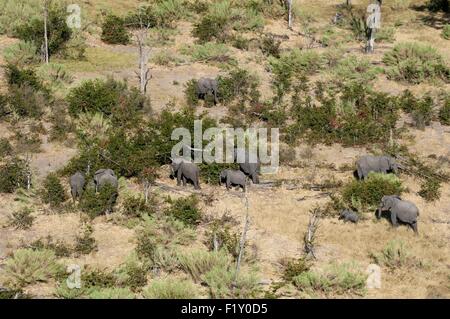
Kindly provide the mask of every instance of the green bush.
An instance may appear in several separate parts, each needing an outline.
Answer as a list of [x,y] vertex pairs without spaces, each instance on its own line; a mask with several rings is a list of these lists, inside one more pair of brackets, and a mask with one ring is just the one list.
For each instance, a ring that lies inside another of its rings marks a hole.
[[107,183],[97,194],[94,188],[87,188],[82,197],[80,203],[80,209],[87,214],[93,219],[107,212],[111,213],[113,209],[116,202],[117,194],[117,189]]
[[35,219],[35,217],[31,215],[33,211],[29,208],[25,207],[25,208],[19,210],[13,213],[12,214],[10,218],[9,224],[17,229],[30,229]]
[[226,105],[231,103],[237,101],[242,104],[248,102],[251,104],[255,104],[259,102],[259,96],[260,94],[258,90],[259,82],[258,78],[250,73],[249,71],[240,68],[236,68],[229,72],[230,73],[226,76],[223,75],[218,77],[218,98],[220,102]]
[[87,297],[90,299],[135,299],[135,296],[133,292],[128,288],[121,288],[113,287],[115,288],[110,288],[94,289],[91,291]]
[[198,225],[201,220],[202,216],[202,212],[199,207],[199,199],[194,195],[190,195],[192,196],[177,199],[171,202],[171,206],[167,213],[168,215],[173,217],[178,220],[182,221],[185,225],[190,226],[194,226]]
[[448,97],[447,97],[444,104],[440,110],[439,111],[439,118],[441,123],[445,125],[450,125],[450,96]]
[[411,255],[409,249],[403,241],[392,240],[386,245],[381,252],[377,253],[371,253],[370,256],[376,264],[386,267],[393,271],[397,269],[402,267],[406,267],[411,268],[420,267],[422,264],[415,256]]
[[201,282],[204,275],[216,267],[219,268],[228,268],[231,263],[231,259],[227,252],[225,251],[210,252],[202,250],[194,250],[189,252],[179,254],[178,259],[180,268],[188,274],[192,276],[193,280],[197,282]]
[[442,32],[442,37],[447,40],[450,40],[450,24],[445,24],[447,25],[444,25]]
[[20,86],[14,85],[9,88],[9,98],[8,96],[10,110],[15,114],[21,117],[38,118],[43,115],[43,109],[47,101],[47,99],[40,93],[35,91],[31,86],[27,85]]
[[13,86],[22,87],[27,86],[31,87],[34,91],[47,91],[42,82],[37,75],[34,69],[30,68],[20,68],[19,66],[11,64],[6,65],[6,76],[7,82],[10,87]]
[[6,276],[5,283],[7,287],[16,288],[21,288],[34,283],[41,282],[45,282],[55,277],[63,272],[62,266],[57,263],[57,259],[54,252],[50,250],[17,249],[6,261],[3,270]]
[[342,190],[342,196],[345,203],[350,207],[357,209],[366,209],[373,208],[378,206],[383,196],[390,195],[400,195],[403,193],[404,189],[400,180],[394,174],[383,174],[370,172],[367,179],[360,181],[355,180],[345,185]]
[[260,48],[263,53],[267,56],[272,56],[276,58],[280,58],[280,49],[281,41],[274,39],[276,38],[272,35],[265,35],[262,39],[261,41]]
[[297,288],[308,293],[324,293],[325,295],[332,294],[339,294],[337,295],[349,294],[364,295],[367,276],[361,271],[354,264],[346,263],[337,264],[333,263],[321,272],[309,271],[304,272],[293,278],[294,284]]
[[17,189],[21,187],[25,188],[27,184],[26,163],[22,160],[16,157],[7,160],[0,167],[0,193],[13,193]]
[[100,270],[101,269],[83,269],[81,276],[81,281],[83,288],[88,290],[92,289],[96,289],[113,288],[116,284],[116,279],[113,273]]
[[439,180],[432,178],[428,178],[423,181],[421,185],[421,189],[419,190],[418,194],[426,200],[426,201],[431,202],[439,200],[441,196],[441,183]]
[[117,16],[109,14],[105,19],[102,25],[102,33],[101,38],[103,42],[110,44],[118,44],[127,45],[130,41],[130,36],[126,28],[125,21],[121,18]]
[[227,17],[217,17],[209,15],[205,15],[196,25],[195,23],[192,33],[194,37],[198,38],[199,43],[204,43],[209,42],[213,40],[223,43],[229,38],[229,31],[226,29],[229,28],[229,21]]
[[85,255],[89,254],[94,251],[97,250],[97,245],[95,240],[96,239],[92,237],[93,231],[93,229],[91,225],[86,225],[81,235],[78,235],[75,240],[75,242],[74,251],[79,254]]
[[446,64],[441,55],[433,48],[429,46],[416,43],[400,43],[394,47],[392,51],[386,53],[383,58],[383,62],[389,67],[386,71],[389,78],[398,81],[404,81],[415,84],[421,83],[428,79],[440,79],[447,82],[450,81],[450,69]]
[[239,234],[233,231],[230,226],[225,221],[221,220],[217,220],[213,222],[210,230],[206,234],[207,240],[206,244],[211,251],[216,250],[225,249],[229,254],[236,258],[238,257],[240,244],[240,238]]
[[65,190],[58,177],[55,173],[50,173],[43,182],[43,187],[41,191],[41,197],[44,203],[49,204],[53,207],[59,206],[67,200],[67,195]]
[[67,98],[69,105],[69,111],[72,116],[77,116],[81,113],[92,113],[99,112],[108,115],[119,112],[121,108],[126,108],[128,112],[132,113],[143,108],[146,100],[134,89],[129,89],[126,83],[124,83],[110,78],[106,80],[102,80],[98,79],[85,81],[79,86],[71,90]]
[[8,156],[12,155],[13,149],[8,139],[6,138],[0,138],[0,158],[4,158]]
[[147,284],[147,268],[145,264],[140,261],[136,255],[132,255],[117,271],[116,269],[115,275],[117,279],[117,284],[122,287],[126,287],[130,289],[134,292],[138,291]]
[[180,48],[180,53],[191,56],[195,62],[216,62],[228,64],[232,64],[232,59],[229,55],[229,50],[227,46],[221,43],[216,44],[212,42],[206,42],[208,43],[200,44],[186,45]]
[[[66,43],[71,39],[72,33],[66,22],[67,15],[65,6],[54,6],[49,9],[47,32],[48,32],[48,48],[50,56],[54,55],[64,49]],[[36,48],[41,48],[44,43],[44,39],[43,35],[44,29],[44,21],[42,17],[32,19],[16,28],[14,33],[16,37],[24,41],[33,43]]]
[[298,276],[310,270],[310,265],[308,261],[303,258],[298,258],[300,259],[289,260],[286,265],[284,271],[283,275],[283,279],[287,282],[292,282],[293,279]]
[[366,59],[362,59],[353,55],[339,61],[336,66],[332,71],[333,77],[338,85],[342,85],[343,83],[354,82],[360,84],[364,84],[368,85],[371,81],[375,80],[380,71],[378,68],[373,67],[370,61]]
[[70,257],[71,255],[71,248],[67,246],[64,242],[60,241],[55,241],[49,236],[45,238],[41,238],[33,242],[25,247],[33,250],[50,250],[54,252],[56,257]]
[[30,0],[20,3],[15,0],[1,0],[0,5],[2,8],[2,14],[0,17],[0,34],[6,34],[12,37],[17,26],[24,24],[34,18],[38,18],[42,17],[42,2],[39,0]]
[[409,90],[405,90],[398,100],[400,108],[401,108],[407,113],[411,114],[414,121],[416,128],[423,129],[430,124],[434,116],[433,110],[434,106],[434,102],[430,95],[426,95],[421,98],[416,98]]
[[150,286],[143,291],[144,298],[151,299],[194,299],[198,298],[198,294],[197,289],[192,282],[187,280],[183,280],[168,278],[164,278],[151,281]]
[[154,209],[150,206],[150,204],[145,202],[145,199],[139,196],[138,197],[134,196],[128,196],[130,197],[126,197],[123,203],[122,212],[125,216],[130,217],[140,217],[143,215],[151,215],[154,213]]
[[249,40],[246,38],[240,35],[237,35],[232,38],[232,46],[240,50],[242,50],[247,51],[249,48]]
[[13,65],[32,65],[36,64],[40,62],[40,58],[36,54],[38,50],[34,43],[30,42],[21,41],[11,46],[6,48],[4,52],[4,56],[7,63]]

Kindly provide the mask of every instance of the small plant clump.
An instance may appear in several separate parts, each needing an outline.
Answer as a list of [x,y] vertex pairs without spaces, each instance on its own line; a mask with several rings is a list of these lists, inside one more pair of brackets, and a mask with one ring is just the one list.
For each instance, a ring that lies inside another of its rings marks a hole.
[[68,198],[65,190],[58,177],[55,173],[50,173],[45,179],[43,183],[43,187],[41,191],[41,197],[44,203],[49,204],[53,207],[57,207],[63,204]]
[[393,240],[386,245],[381,252],[377,253],[373,253],[369,256],[378,264],[389,268],[392,272],[402,267],[422,267],[422,262],[412,255],[405,243],[402,241]]
[[28,180],[27,175],[27,166],[25,161],[17,157],[15,157],[6,160],[3,164],[0,164],[0,193],[13,193],[16,189],[21,188],[25,188]]
[[103,23],[102,28],[102,33],[101,38],[105,43],[112,44],[120,44],[125,45],[130,42],[130,36],[126,28],[124,19],[114,15],[108,15]]
[[194,195],[188,197],[176,199],[175,201],[171,202],[171,207],[168,211],[167,214],[178,220],[182,221],[185,225],[190,226],[194,226],[198,225],[201,220],[202,216],[202,212],[199,206],[199,202],[198,198]]
[[10,225],[16,228],[17,229],[27,229],[31,228],[32,225],[35,218],[32,214],[32,210],[30,208],[26,207],[24,208],[19,210],[13,213],[10,217]]

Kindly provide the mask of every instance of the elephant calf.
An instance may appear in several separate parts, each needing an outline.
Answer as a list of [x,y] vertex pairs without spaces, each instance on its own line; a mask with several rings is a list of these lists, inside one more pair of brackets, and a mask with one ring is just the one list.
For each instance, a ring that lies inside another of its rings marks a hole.
[[187,180],[193,183],[195,189],[197,190],[201,189],[199,182],[200,171],[196,164],[186,161],[181,158],[172,159],[171,170],[171,177],[177,177],[177,186],[181,186],[181,181],[183,182],[183,186],[186,186]]
[[357,223],[359,221],[359,217],[356,212],[353,211],[348,209],[344,209],[340,214],[339,219],[343,219],[345,223],[349,221],[353,223]]
[[227,190],[228,190],[233,186],[237,186],[242,187],[242,188],[245,193],[246,187],[246,176],[243,172],[235,170],[231,170],[227,169],[221,172],[220,177],[219,184],[220,182],[220,186],[224,180],[225,181]]
[[377,156],[367,155],[360,158],[356,161],[356,167],[357,171],[358,179],[366,179],[370,172],[381,173],[385,174],[389,172],[397,173],[402,167],[397,163],[395,159],[389,156]]
[[260,184],[259,178],[261,163],[258,157],[256,155],[256,160],[250,157],[250,152],[244,149],[236,148],[234,151],[234,158],[237,163],[239,163],[240,169],[245,175],[249,176],[254,184]]
[[85,185],[85,176],[80,172],[76,173],[70,177],[70,181],[71,193],[74,203],[77,199],[80,199]]
[[398,221],[408,224],[413,230],[418,235],[417,218],[419,215],[419,210],[415,204],[409,201],[402,200],[399,196],[392,195],[390,196],[383,196],[379,207],[377,210],[377,218],[380,218],[383,211],[389,211],[392,224],[394,227],[398,227]]

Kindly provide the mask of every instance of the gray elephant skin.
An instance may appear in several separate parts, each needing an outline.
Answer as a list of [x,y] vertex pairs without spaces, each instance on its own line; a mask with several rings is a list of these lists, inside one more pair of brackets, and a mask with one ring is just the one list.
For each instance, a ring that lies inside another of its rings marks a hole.
[[390,196],[383,196],[379,207],[377,210],[377,218],[381,218],[381,213],[385,211],[390,211],[390,216],[391,222],[394,227],[397,227],[400,222],[407,224],[413,229],[416,234],[418,234],[417,219],[419,215],[419,210],[415,204],[409,201],[403,200],[398,196],[392,195]]
[[70,181],[71,193],[74,203],[78,198],[78,201],[81,197],[84,189],[85,183],[86,182],[85,177],[81,172],[76,173],[70,177]]
[[186,186],[187,182],[191,182],[196,190],[201,190],[199,182],[200,171],[196,164],[187,161],[181,158],[177,159],[172,159],[171,168],[171,177],[177,177],[177,185],[180,186],[182,181],[184,186]]
[[97,171],[96,171],[94,175],[94,180],[95,186],[97,191],[101,190],[104,186],[108,184],[117,189],[118,187],[118,179],[113,170],[109,169],[101,169]]
[[202,78],[197,81],[197,95],[199,99],[205,100],[208,95],[213,96],[214,98],[214,105],[218,104],[218,82],[216,79],[206,78]]
[[370,172],[381,173],[385,174],[389,172],[397,173],[402,167],[397,163],[395,159],[389,156],[377,156],[367,155],[360,158],[356,161],[356,167],[357,171],[358,179],[366,179]]
[[242,171],[226,169],[221,172],[220,177],[219,184],[220,182],[220,186],[224,180],[225,181],[227,190],[228,190],[233,186],[238,186],[242,188],[245,193],[246,187],[246,176]]
[[345,221],[343,222],[347,222],[358,223],[359,219],[359,217],[357,213],[351,210],[347,209],[344,209],[340,214],[339,219]]
[[235,151],[235,162],[239,162],[240,170],[246,175],[250,177],[254,185],[255,184],[259,184],[259,177],[261,164],[259,159],[260,158],[256,157],[256,164],[250,157],[250,152],[247,150],[240,149],[236,148]]

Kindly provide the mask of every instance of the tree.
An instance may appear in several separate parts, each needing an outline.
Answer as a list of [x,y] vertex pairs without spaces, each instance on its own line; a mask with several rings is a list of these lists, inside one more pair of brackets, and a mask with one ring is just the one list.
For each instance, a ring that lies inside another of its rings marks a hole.
[[380,28],[381,16],[381,8],[382,0],[377,0],[376,2],[369,5],[366,11],[370,14],[369,15],[366,22],[368,30],[367,35],[368,39],[366,48],[366,52],[369,53],[373,53],[374,51],[375,35],[375,30]]
[[44,0],[44,48],[43,53],[44,57],[44,61],[47,65],[49,62],[49,58],[48,39],[48,13],[49,1],[51,0]]
[[150,73],[150,69],[147,67],[150,54],[150,49],[147,44],[148,40],[148,31],[151,27],[150,22],[145,23],[143,18],[145,13],[141,10],[143,10],[141,7],[139,14],[139,29],[136,34],[136,38],[138,46],[139,52],[139,71],[138,76],[140,84],[140,93],[145,94],[147,90],[148,83],[151,77]]
[[288,25],[289,29],[292,29],[293,20],[292,13],[292,4],[293,0],[286,0],[288,9]]

